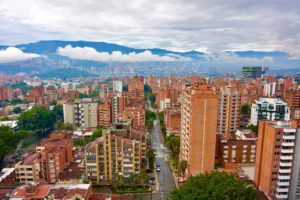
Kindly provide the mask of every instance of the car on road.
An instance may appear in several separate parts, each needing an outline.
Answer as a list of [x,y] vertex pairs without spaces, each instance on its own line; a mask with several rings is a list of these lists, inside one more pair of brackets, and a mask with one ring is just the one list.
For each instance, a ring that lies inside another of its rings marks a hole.
[[148,184],[151,185],[155,185],[156,184],[155,177],[150,177],[152,176],[148,177]]
[[160,165],[156,165],[156,171],[159,172],[160,172]]

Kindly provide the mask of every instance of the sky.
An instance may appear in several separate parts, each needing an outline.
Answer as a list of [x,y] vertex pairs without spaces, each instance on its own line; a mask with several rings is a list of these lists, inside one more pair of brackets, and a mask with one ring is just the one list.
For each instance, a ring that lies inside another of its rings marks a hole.
[[12,45],[43,40],[81,40],[110,42],[137,48],[163,48],[177,51],[198,50],[212,55],[226,51],[245,51],[249,50],[262,51],[280,51],[288,53],[289,59],[300,59],[300,0],[294,0],[162,0],[132,0],[128,1],[112,0],[107,1],[101,0],[15,0],[0,0],[0,45]]

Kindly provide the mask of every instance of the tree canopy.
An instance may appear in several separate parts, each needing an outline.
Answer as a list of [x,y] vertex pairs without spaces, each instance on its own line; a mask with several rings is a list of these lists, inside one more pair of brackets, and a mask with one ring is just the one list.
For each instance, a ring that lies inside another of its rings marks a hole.
[[150,169],[154,169],[155,155],[155,149],[150,149],[147,151],[147,155],[149,166]]
[[63,106],[61,105],[55,105],[52,111],[55,115],[57,120],[62,120],[63,118]]
[[20,107],[16,107],[13,109],[13,113],[18,114],[22,112],[22,109]]
[[57,129],[62,130],[73,130],[74,129],[72,124],[68,123],[64,123],[62,122],[57,124]]
[[256,192],[256,188],[252,185],[243,180],[239,179],[236,175],[232,174],[217,172],[213,172],[209,174],[208,173],[195,176],[196,177],[189,177],[186,183],[179,188],[172,191],[169,196],[169,200],[258,200]]
[[42,106],[37,106],[26,112],[22,113],[18,119],[19,121],[19,125],[20,129],[27,130],[39,131],[43,132],[47,129],[51,127],[55,124],[57,116],[56,116],[55,112],[49,110]]
[[145,122],[147,127],[150,129],[153,127],[153,123],[155,119],[156,121],[156,113],[149,110],[146,110],[146,122]]
[[258,126],[256,125],[251,124],[248,126],[248,130],[249,129],[254,132],[257,133],[258,133]]
[[168,148],[169,149],[170,149],[172,157],[175,157],[179,155],[180,149],[180,137],[178,136],[173,135],[175,134],[171,134],[171,135],[166,137],[165,139],[165,143]]
[[26,137],[34,134],[34,132],[21,130],[14,132],[10,127],[6,126],[0,126],[0,162],[6,154],[12,150],[16,148],[19,142]]
[[244,104],[243,106],[242,104],[241,110],[241,114],[244,115],[250,115],[251,113],[251,108],[248,104]]

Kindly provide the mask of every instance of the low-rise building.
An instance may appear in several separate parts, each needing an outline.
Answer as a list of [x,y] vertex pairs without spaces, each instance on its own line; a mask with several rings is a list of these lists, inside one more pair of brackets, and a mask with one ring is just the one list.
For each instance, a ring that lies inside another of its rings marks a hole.
[[51,185],[22,185],[18,187],[12,192],[10,200],[30,200],[34,199],[41,200],[46,199],[46,198],[48,195],[53,186]]
[[48,196],[44,199],[66,200],[88,200],[92,194],[92,188],[91,184],[71,184],[65,185],[62,184],[58,185],[54,185],[51,189],[47,195]]
[[[219,156],[218,154],[219,161],[222,166],[226,163],[253,163],[253,165],[255,161],[256,149],[256,136],[253,132],[253,134],[248,134],[247,136],[243,136],[240,138],[235,135],[231,134],[222,134],[218,135],[219,149]],[[244,137],[248,137],[249,138],[244,138]]]
[[16,179],[21,183],[27,183],[25,184],[35,183],[39,183],[40,181],[40,165],[39,161],[40,153],[36,152],[34,153],[28,153],[23,160],[23,161],[18,162],[15,166]]

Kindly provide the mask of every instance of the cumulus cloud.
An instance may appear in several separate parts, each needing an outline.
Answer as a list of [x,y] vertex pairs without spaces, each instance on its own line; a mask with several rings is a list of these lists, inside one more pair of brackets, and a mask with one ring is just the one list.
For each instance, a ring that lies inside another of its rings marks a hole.
[[16,62],[19,61],[29,60],[31,59],[40,57],[40,55],[31,53],[25,53],[21,50],[17,48],[13,47],[8,47],[8,48],[4,50],[0,50],[0,63]]
[[294,58],[300,57],[300,0],[275,0],[271,1],[251,0],[188,0],[136,0],[126,1],[112,0],[108,1],[90,0],[86,1],[76,0],[69,1],[65,0],[13,0],[0,0],[0,41],[14,43],[29,42],[50,39],[105,41],[140,48],[162,48],[184,50],[191,50],[206,47],[214,51],[221,51],[232,49],[239,51],[251,50],[260,51],[281,51],[288,52]]
[[95,48],[87,47],[73,47],[70,45],[68,45],[64,47],[60,47],[56,50],[59,55],[66,56],[73,59],[88,60],[104,62],[149,62],[158,61],[162,62],[175,61],[188,61],[189,59],[190,58],[185,58],[177,55],[169,54],[164,56],[156,55],[152,54],[151,51],[146,51],[139,53],[132,52],[128,54],[123,54],[122,52],[118,51],[113,51],[112,53],[102,52],[98,52]]

